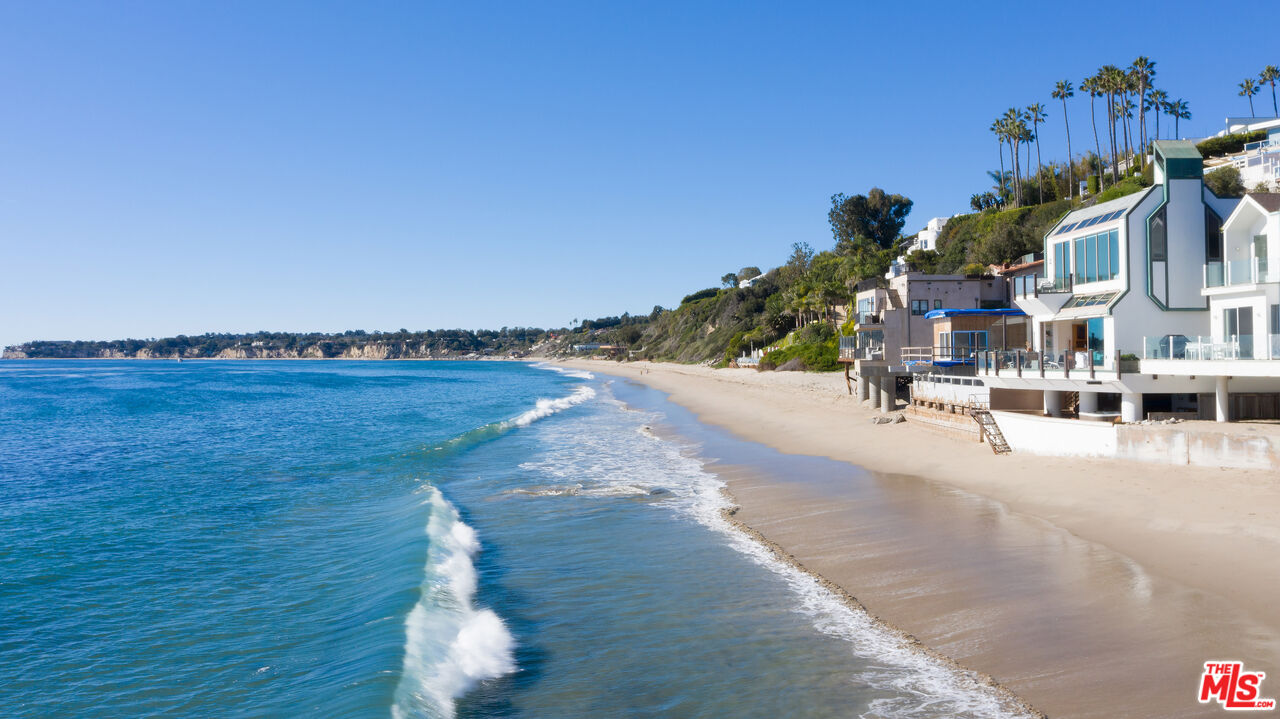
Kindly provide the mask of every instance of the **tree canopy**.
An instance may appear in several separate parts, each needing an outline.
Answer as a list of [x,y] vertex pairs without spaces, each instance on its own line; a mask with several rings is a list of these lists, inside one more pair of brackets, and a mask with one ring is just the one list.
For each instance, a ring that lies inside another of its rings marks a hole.
[[913,203],[908,197],[896,194],[888,194],[878,187],[874,187],[865,195],[844,196],[843,192],[832,196],[828,217],[838,249],[842,252],[856,243],[857,238],[869,239],[881,248],[892,248],[900,234]]

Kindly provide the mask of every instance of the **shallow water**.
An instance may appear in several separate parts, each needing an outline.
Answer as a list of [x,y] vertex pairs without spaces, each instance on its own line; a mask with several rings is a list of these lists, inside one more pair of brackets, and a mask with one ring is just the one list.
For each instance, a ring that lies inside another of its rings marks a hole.
[[624,386],[585,374],[510,363],[342,362],[26,362],[0,363],[0,658],[0,705],[8,716],[80,715],[361,716],[445,717],[752,716],[1003,716],[994,698],[941,665],[918,655],[732,529],[722,518],[721,482],[696,455],[696,447],[649,431],[664,415],[664,404],[650,396],[623,405]]

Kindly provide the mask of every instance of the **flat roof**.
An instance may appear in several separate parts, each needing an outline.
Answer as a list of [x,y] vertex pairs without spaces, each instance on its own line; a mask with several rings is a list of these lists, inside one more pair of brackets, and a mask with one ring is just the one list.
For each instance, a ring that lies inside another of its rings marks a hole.
[[1202,160],[1202,156],[1194,143],[1187,140],[1155,140],[1154,147],[1167,159],[1187,159]]

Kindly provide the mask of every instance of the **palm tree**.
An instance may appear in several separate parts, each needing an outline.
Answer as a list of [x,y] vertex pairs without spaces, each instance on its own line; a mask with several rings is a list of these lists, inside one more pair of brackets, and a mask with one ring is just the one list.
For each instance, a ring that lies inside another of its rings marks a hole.
[[[1096,119],[1095,100],[1102,95],[1099,82],[1098,76],[1091,76],[1084,79],[1081,84],[1081,89],[1089,93],[1091,113],[1091,121],[1095,143],[1095,157],[1101,160],[1101,154],[1099,141],[1096,124]],[[1102,168],[1100,163],[1097,172],[1099,179],[1099,189],[1102,189]]]
[[1120,113],[1124,123],[1125,133],[1125,149],[1126,157],[1131,158],[1135,156],[1137,151],[1136,140],[1131,131],[1131,125],[1130,121],[1133,117],[1136,106],[1132,98],[1126,94],[1120,108]]
[[1027,107],[1027,113],[1032,123],[1032,135],[1035,141],[1036,149],[1037,176],[1039,196],[1039,203],[1045,202],[1043,188],[1043,172],[1038,135],[1038,124],[1046,121],[1047,117],[1044,106],[1040,103],[1035,103]]
[[1275,83],[1280,77],[1280,68],[1274,65],[1266,65],[1260,74],[1260,81],[1270,85],[1273,98],[1273,111],[1276,117],[1280,117],[1280,107],[1277,106]]
[[1113,185],[1119,183],[1117,158],[1118,147],[1116,125],[1118,119],[1117,96],[1122,92],[1124,85],[1124,72],[1113,65],[1104,65],[1099,72],[1100,87],[1107,99],[1107,107],[1109,131],[1110,152],[1113,180]]
[[1178,126],[1178,121],[1182,119],[1190,120],[1192,117],[1187,101],[1180,99],[1171,103],[1173,110],[1173,115],[1175,119],[1175,137],[1179,135]]
[[997,137],[1000,153],[1000,180],[999,184],[1000,202],[1003,207],[1007,202],[1007,197],[1005,181],[1004,179],[1006,175],[1004,167],[1003,158],[1004,144],[1006,139],[1005,135],[1005,131],[1002,119],[998,118],[992,123],[989,129]]
[[1021,190],[1022,176],[1018,153],[1021,143],[1027,139],[1028,131],[1025,124],[1025,120],[1022,112],[1016,108],[1009,108],[1002,119],[1004,124],[1005,132],[1011,147],[1011,155],[1013,163],[1015,206],[1022,206],[1022,194]]
[[1070,140],[1069,122],[1067,115],[1066,100],[1074,96],[1073,86],[1069,80],[1058,80],[1052,93],[1052,97],[1061,101],[1063,108],[1063,115],[1066,132],[1068,151],[1068,197],[1074,199],[1074,172]]
[[1259,87],[1252,78],[1245,78],[1239,85],[1240,91],[1238,95],[1247,97],[1250,107],[1251,117],[1256,117],[1252,101],[1252,97],[1259,91]]
[[1155,62],[1144,56],[1140,56],[1131,63],[1130,74],[1137,84],[1138,98],[1138,105],[1141,113],[1139,117],[1139,139],[1142,156],[1140,162],[1145,170],[1146,144],[1146,129],[1145,125],[1146,95],[1152,80],[1156,73]]
[[1166,108],[1168,97],[1165,91],[1152,88],[1147,95],[1147,101],[1144,107],[1144,112],[1154,110],[1155,114],[1155,139],[1159,139],[1159,118],[1162,111]]

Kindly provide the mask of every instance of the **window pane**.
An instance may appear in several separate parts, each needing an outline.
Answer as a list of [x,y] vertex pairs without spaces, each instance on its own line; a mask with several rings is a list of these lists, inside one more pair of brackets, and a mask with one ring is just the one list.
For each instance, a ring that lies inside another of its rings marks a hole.
[[1107,241],[1108,235],[1103,233],[1097,237],[1097,250],[1098,258],[1097,262],[1098,276],[1098,280],[1103,280],[1110,279],[1111,275],[1110,271],[1109,250]]
[[1077,282],[1083,282],[1087,281],[1085,277],[1086,259],[1084,245],[1084,238],[1078,238],[1074,241],[1075,263],[1075,276]]
[[1120,255],[1118,239],[1118,230],[1113,230],[1109,233],[1111,264],[1111,276],[1115,277],[1118,273],[1120,261]]
[[1162,206],[1151,219],[1149,225],[1150,261],[1167,261],[1166,240],[1166,206]]

